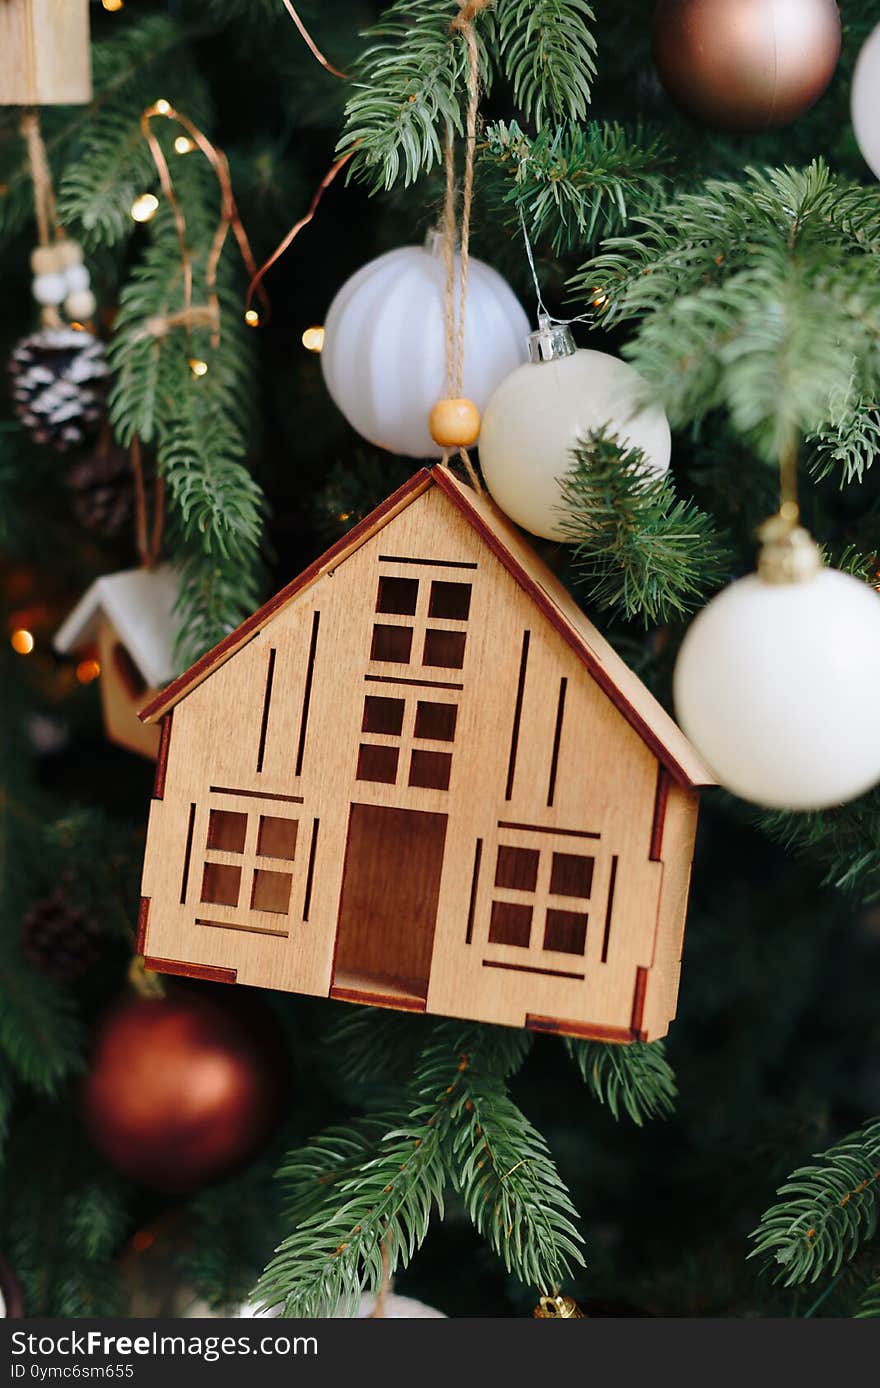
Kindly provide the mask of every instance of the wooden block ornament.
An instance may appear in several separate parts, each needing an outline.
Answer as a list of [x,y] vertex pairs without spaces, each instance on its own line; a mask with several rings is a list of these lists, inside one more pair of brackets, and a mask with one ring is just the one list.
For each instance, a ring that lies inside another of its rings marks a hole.
[[147,706],[141,717],[164,733],[147,840],[139,946],[149,969],[618,1042],[661,1037],[674,1017],[698,794],[713,779],[675,723],[587,619],[521,534],[492,503],[440,467],[419,473]]
[[88,103],[92,97],[88,0],[0,0],[0,105],[32,106]]
[[110,741],[155,760],[159,749],[159,728],[145,725],[138,716],[141,709],[174,674],[173,649],[176,632],[173,611],[178,595],[178,581],[174,570],[165,564],[154,569],[140,568],[103,576],[92,584],[57,632],[53,644],[58,653],[83,655],[95,651],[100,667],[100,687],[105,730]]

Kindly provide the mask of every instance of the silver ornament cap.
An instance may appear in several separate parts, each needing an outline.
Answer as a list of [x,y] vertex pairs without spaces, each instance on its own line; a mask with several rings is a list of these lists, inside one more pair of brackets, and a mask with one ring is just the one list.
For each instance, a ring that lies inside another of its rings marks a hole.
[[553,324],[548,315],[540,315],[538,321],[538,329],[529,335],[529,358],[532,363],[549,362],[574,355],[576,348],[572,333],[567,325]]

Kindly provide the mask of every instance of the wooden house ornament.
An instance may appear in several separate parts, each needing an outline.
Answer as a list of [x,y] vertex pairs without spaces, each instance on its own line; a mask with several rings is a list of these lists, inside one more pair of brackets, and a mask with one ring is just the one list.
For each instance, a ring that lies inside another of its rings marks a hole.
[[92,98],[88,0],[0,0],[0,105],[37,106],[59,104],[85,104]]
[[439,467],[418,474],[146,707],[141,717],[164,728],[148,833],[138,942],[149,969],[618,1042],[662,1037],[674,1015],[700,786],[713,778],[670,717],[595,629],[523,537],[490,501]]
[[53,644],[58,653],[83,655],[94,650],[100,666],[100,691],[105,731],[110,741],[155,760],[159,751],[160,728],[143,723],[138,713],[174,675],[173,652],[176,630],[173,612],[179,589],[176,575],[168,565],[152,569],[136,568],[96,579],[56,633]]

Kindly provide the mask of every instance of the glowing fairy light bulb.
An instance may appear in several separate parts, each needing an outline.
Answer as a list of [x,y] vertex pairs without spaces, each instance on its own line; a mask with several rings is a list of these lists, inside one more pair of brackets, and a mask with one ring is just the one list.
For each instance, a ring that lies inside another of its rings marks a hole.
[[304,330],[301,340],[304,347],[309,351],[319,353],[323,350],[325,331],[323,326],[311,326]]
[[150,221],[158,209],[160,200],[152,193],[145,193],[138,196],[131,205],[130,214],[133,220],[138,223],[145,223]]

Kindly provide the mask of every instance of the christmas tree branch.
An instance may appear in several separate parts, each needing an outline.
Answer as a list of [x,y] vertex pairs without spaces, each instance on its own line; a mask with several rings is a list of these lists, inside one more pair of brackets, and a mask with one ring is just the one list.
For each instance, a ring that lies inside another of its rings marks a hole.
[[[209,105],[205,83],[193,65],[180,26],[168,16],[153,15],[123,28],[111,38],[93,45],[94,99],[78,126],[76,157],[67,160],[59,192],[59,216],[68,229],[89,244],[116,244],[129,238],[136,228],[129,211],[135,198],[156,184],[156,171],[140,129],[140,114],[160,96],[173,102],[199,125],[207,120]],[[163,131],[165,142],[171,151],[172,134]],[[173,165],[179,162],[172,152],[168,155]]]
[[638,316],[642,325],[625,353],[651,384],[674,424],[680,426],[724,405],[737,431],[767,460],[774,462],[792,437],[821,433],[832,421],[839,401],[847,397],[855,371],[872,394],[878,373],[876,348],[880,335],[880,299],[876,270],[880,230],[880,193],[835,178],[820,160],[803,169],[748,170],[744,184],[709,180],[700,192],[681,195],[662,209],[639,218],[645,229],[640,235],[609,242],[605,252],[583,266],[571,283],[606,325]]
[[658,200],[669,161],[657,139],[643,145],[637,136],[632,138],[616,123],[565,124],[557,127],[546,126],[534,136],[527,135],[515,121],[498,121],[487,127],[481,159],[482,190],[508,210],[510,224],[518,226],[522,215],[530,237],[536,241],[549,236],[554,254],[583,248],[597,239],[619,231],[634,212]]
[[527,1034],[484,1029],[475,1050],[461,1049],[471,1038],[465,1033],[455,1034],[455,1024],[444,1024],[434,1044],[436,1080],[441,1082],[448,1053],[461,1050],[457,1084],[450,1108],[450,1165],[453,1182],[463,1199],[474,1226],[520,1281],[547,1294],[555,1291],[574,1265],[583,1266],[576,1212],[541,1135],[510,1100],[506,1090],[508,1074],[518,1069],[531,1041]]
[[331,1314],[338,1308],[351,1311],[361,1290],[376,1290],[383,1276],[383,1251],[391,1272],[408,1262],[425,1237],[432,1208],[442,1211],[444,1189],[451,1184],[460,1191],[475,1225],[509,1267],[531,1285],[552,1288],[580,1254],[573,1207],[540,1136],[510,1100],[505,1086],[528,1052],[531,1039],[525,1032],[444,1022],[433,1024],[413,1067],[406,1103],[399,1113],[369,1118],[328,1132],[288,1158],[280,1174],[288,1184],[288,1215],[295,1226],[266,1269],[256,1294],[265,1306],[283,1305],[287,1315]]
[[499,55],[505,75],[512,86],[515,103],[539,129],[547,117],[576,120],[585,119],[591,98],[590,84],[596,73],[595,57],[597,45],[593,30],[594,12],[588,0],[497,0],[496,8]]
[[560,523],[574,549],[573,566],[591,604],[619,610],[627,618],[640,618],[647,626],[691,611],[724,577],[730,560],[710,518],[692,503],[677,499],[670,477],[649,472],[641,450],[626,448],[602,431],[578,445],[572,469],[561,482],[565,511]]
[[[159,468],[165,479],[169,506],[168,545],[181,573],[179,660],[188,663],[241,621],[258,602],[260,549],[264,503],[259,487],[243,465],[245,435],[253,412],[253,345],[244,326],[229,257],[221,258],[219,286],[221,325],[219,340],[213,340],[209,315],[195,316],[187,303],[179,243],[171,210],[163,206],[154,218],[152,243],[122,293],[109,356],[114,375],[109,408],[116,435],[127,445],[136,437],[155,448]],[[216,228],[217,190],[211,173],[202,162],[189,162],[179,180],[178,196],[184,208],[193,264],[192,305],[206,304],[205,258]],[[194,374],[194,361],[203,375]]]
[[788,850],[797,850],[825,869],[824,882],[863,900],[874,900],[880,893],[880,790],[875,789],[856,800],[830,810],[795,813],[783,811],[767,813],[761,816],[761,827]]
[[[352,72],[352,93],[346,105],[345,123],[336,149],[339,155],[354,151],[350,173],[375,189],[390,189],[402,175],[406,187],[441,161],[446,126],[462,131],[462,106],[467,50],[450,26],[460,7],[451,0],[397,0],[366,33],[368,44],[358,58]],[[485,50],[481,50],[483,82],[489,81]]]
[[646,1043],[634,1042],[628,1045],[611,1045],[565,1038],[566,1049],[576,1064],[591,1094],[608,1108],[615,1119],[625,1112],[636,1125],[641,1126],[647,1119],[666,1116],[673,1111],[677,1090],[675,1076],[667,1060],[662,1042]]
[[824,1275],[834,1276],[876,1232],[880,1210],[880,1120],[875,1120],[818,1156],[815,1164],[798,1168],[777,1192],[782,1198],[767,1210],[753,1235],[754,1249],[750,1257],[763,1256],[775,1264],[775,1277],[787,1287],[813,1281]]

